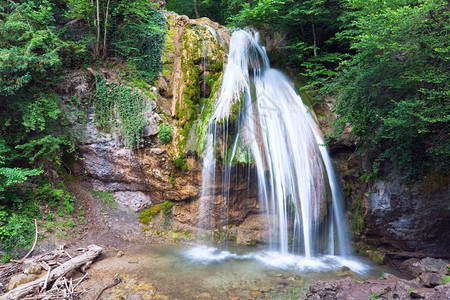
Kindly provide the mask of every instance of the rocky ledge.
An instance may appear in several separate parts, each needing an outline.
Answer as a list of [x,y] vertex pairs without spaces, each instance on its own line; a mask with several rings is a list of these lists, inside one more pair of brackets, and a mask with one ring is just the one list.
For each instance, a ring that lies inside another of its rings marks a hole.
[[422,259],[411,259],[404,262],[403,265],[409,274],[414,276],[415,278],[411,280],[405,280],[390,274],[386,273],[379,280],[368,280],[361,282],[348,277],[339,280],[317,281],[310,286],[306,299],[309,300],[330,299],[354,300],[363,299],[431,299],[435,300],[444,299],[450,299],[450,266],[449,262],[441,259],[427,258]]

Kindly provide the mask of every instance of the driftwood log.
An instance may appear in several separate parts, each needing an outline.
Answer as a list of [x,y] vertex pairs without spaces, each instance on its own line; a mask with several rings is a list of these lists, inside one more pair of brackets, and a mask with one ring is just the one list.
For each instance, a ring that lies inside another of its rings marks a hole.
[[14,300],[23,298],[26,295],[32,292],[36,288],[40,289],[46,284],[48,285],[72,270],[79,268],[88,263],[92,262],[95,258],[99,256],[103,249],[101,247],[94,245],[88,246],[88,251],[64,263],[50,272],[48,275],[34,281],[21,285],[5,294],[0,296],[0,300]]

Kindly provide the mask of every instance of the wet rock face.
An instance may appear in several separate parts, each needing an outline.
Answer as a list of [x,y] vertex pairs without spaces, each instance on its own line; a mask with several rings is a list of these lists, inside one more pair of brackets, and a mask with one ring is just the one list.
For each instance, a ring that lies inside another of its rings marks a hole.
[[190,171],[184,172],[183,176],[189,177],[190,181],[176,181],[172,184],[170,180],[171,173],[175,169],[170,161],[168,152],[159,148],[147,148],[134,152],[126,148],[114,146],[114,141],[110,141],[79,146],[79,151],[83,159],[76,164],[76,175],[86,177],[96,191],[112,191],[114,199],[119,205],[119,209],[124,209],[136,212],[164,201],[181,201],[197,197],[200,190],[199,182],[200,172],[198,168]]
[[[191,201],[187,201],[176,203],[172,210],[173,220],[181,224],[189,225],[197,228],[197,226],[206,230],[212,230],[226,224],[238,224],[242,226],[252,215],[260,213],[257,197],[257,186],[255,182],[249,182],[247,175],[239,166],[235,168],[242,170],[233,169],[231,178],[231,182],[235,183],[231,187],[224,188],[221,184],[221,180],[217,180],[214,190],[216,192],[212,195],[203,195],[204,198],[198,197]],[[208,202],[203,208],[204,219],[199,218],[200,212],[200,206],[202,201]],[[229,194],[229,207],[227,207],[224,195]]]
[[[411,188],[409,188],[401,184],[399,179],[394,179],[391,181],[376,181],[368,187],[368,191],[365,195],[366,207],[366,224],[365,233],[369,241],[373,238],[374,242],[389,245],[398,249],[410,251],[427,251],[438,252],[443,250],[449,252],[450,248],[450,212],[447,207],[450,200],[450,196],[445,189],[437,190],[432,193],[426,193],[424,187],[424,183],[418,184]],[[445,255],[450,253],[440,253]]]

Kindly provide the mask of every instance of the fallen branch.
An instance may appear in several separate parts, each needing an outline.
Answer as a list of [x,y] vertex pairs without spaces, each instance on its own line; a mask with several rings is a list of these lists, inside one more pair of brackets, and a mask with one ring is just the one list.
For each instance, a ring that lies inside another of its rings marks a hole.
[[20,285],[20,286],[1,296],[0,295],[0,300],[14,300],[23,298],[26,295],[32,292],[36,288],[40,289],[44,285],[48,276],[47,285],[59,278],[63,276],[70,271],[78,268],[84,265],[89,262],[93,261],[97,256],[99,256],[103,249],[100,246],[92,245],[87,248],[90,250],[66,262],[60,266],[54,269],[49,275],[44,278],[41,278],[26,284]]
[[96,300],[98,300],[105,290],[106,290],[113,287],[118,284],[121,283],[121,279],[118,276],[118,274],[116,274],[115,277],[114,283],[113,283],[102,289],[98,295],[95,299]]
[[41,292],[44,292],[47,288],[48,282],[51,272],[51,267],[47,265],[48,266],[48,270],[47,274],[45,278],[44,284],[41,290]]
[[38,238],[38,232],[37,221],[38,220],[34,219],[35,225],[35,239],[32,248],[30,250],[22,259],[18,260],[13,260],[13,262],[19,263],[23,263],[34,250],[36,246]]
[[85,275],[80,279],[78,281],[74,286],[73,289],[77,288],[80,283],[88,276],[88,273],[85,273],[87,274],[83,274]]

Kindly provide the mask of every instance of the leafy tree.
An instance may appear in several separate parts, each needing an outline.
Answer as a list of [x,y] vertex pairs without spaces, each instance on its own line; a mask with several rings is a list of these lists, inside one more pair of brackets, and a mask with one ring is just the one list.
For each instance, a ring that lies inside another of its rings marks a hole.
[[54,85],[60,71],[61,63],[59,52],[65,45],[58,37],[54,22],[53,4],[48,1],[10,1],[6,9],[0,12],[0,147],[0,204],[8,205],[15,201],[15,196],[11,191],[18,185],[43,172],[44,164],[53,163],[60,164],[63,148],[74,150],[68,134],[57,130],[62,120],[62,113],[59,107],[59,97],[50,89]]
[[358,145],[360,153],[371,156],[374,162],[374,173],[378,172],[383,161],[392,161],[403,171],[406,177],[413,178],[433,169],[442,172],[448,172],[450,165],[450,145],[449,141],[450,123],[449,87],[450,77],[449,50],[450,10],[446,1],[439,0],[423,1],[398,0],[394,1],[371,1],[369,6],[366,1],[354,0],[347,0],[346,4],[349,12],[343,15],[348,26],[340,35],[342,39],[347,39],[356,53],[350,60],[342,64],[343,69],[336,86],[339,92],[336,112],[341,116],[338,120],[340,125],[350,124],[354,134],[360,137]]
[[336,0],[310,0],[303,1],[285,0],[260,0],[255,2],[243,3],[240,13],[230,18],[235,26],[242,27],[248,26],[283,37],[284,46],[280,49],[273,49],[271,53],[277,63],[283,67],[287,66],[296,71],[304,78],[307,84],[303,89],[313,92],[318,91],[329,78],[337,73],[336,68],[342,60],[348,56],[346,45],[334,38],[341,25],[340,16],[343,10]]
[[90,38],[93,49],[94,59],[108,56],[116,56],[128,58],[128,62],[132,64],[142,71],[144,76],[149,77],[148,81],[153,81],[160,70],[160,60],[165,39],[165,17],[161,12],[154,10],[151,4],[148,0],[126,0],[122,1],[112,0],[96,0],[95,2],[90,0],[67,0],[70,8],[67,12],[67,16],[71,18],[80,18],[86,21],[90,30]]

